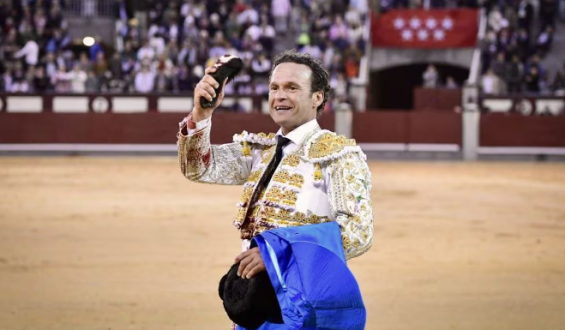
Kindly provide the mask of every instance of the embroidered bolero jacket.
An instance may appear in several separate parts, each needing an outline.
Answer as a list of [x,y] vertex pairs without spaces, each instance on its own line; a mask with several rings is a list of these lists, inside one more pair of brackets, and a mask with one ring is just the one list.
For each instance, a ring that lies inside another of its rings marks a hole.
[[185,177],[195,182],[233,185],[243,185],[242,197],[237,204],[236,218],[233,223],[239,230],[244,242],[261,232],[274,228],[304,225],[336,221],[340,226],[344,251],[347,259],[363,254],[371,247],[373,236],[373,214],[370,194],[372,186],[371,177],[365,155],[353,140],[322,129],[316,124],[314,129],[307,133],[296,149],[284,154],[283,158],[266,188],[260,192],[254,204],[250,204],[260,179],[274,155],[276,144],[275,134],[256,134],[244,132],[234,136],[232,144],[210,145],[210,125],[187,135],[178,133],[178,152],[180,168]]

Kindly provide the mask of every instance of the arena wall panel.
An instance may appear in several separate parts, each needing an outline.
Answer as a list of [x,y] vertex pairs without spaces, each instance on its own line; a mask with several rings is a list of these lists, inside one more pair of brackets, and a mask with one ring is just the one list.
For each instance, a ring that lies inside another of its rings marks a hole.
[[[0,143],[8,144],[19,143],[48,143],[52,144],[63,143],[67,144],[80,143],[144,144],[166,144],[175,143],[178,124],[186,114],[178,114],[152,112],[136,114],[94,113],[77,114],[44,112],[35,114],[5,113],[0,113]],[[245,130],[249,132],[275,132],[279,129],[272,121],[269,115],[263,114],[227,113],[216,113],[213,118],[212,131],[212,143],[224,143],[231,142],[234,134],[240,133]],[[322,127],[332,129],[334,125],[334,114],[324,114],[319,120]]]
[[460,107],[462,103],[462,93],[461,89],[431,88],[414,88],[414,110],[421,111],[453,111],[455,107]]
[[480,121],[480,146],[489,147],[565,147],[565,117],[543,116],[525,116],[518,114],[511,114],[491,113],[482,115]]
[[461,145],[462,141],[462,119],[460,113],[439,111],[428,111],[424,112],[410,112],[408,118],[409,122],[408,126],[409,128],[408,133],[409,135],[408,140],[410,144],[446,144]]
[[353,120],[353,137],[360,143],[408,143],[409,139],[409,123],[408,119],[409,113],[404,111],[367,111],[360,113],[355,113]]

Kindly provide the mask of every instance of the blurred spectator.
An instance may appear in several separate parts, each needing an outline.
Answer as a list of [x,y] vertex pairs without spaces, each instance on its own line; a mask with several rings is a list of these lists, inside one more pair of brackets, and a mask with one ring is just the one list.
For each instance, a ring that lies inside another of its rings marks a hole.
[[175,81],[176,86],[175,89],[176,91],[185,92],[191,91],[195,88],[197,81],[198,77],[195,77],[192,72],[188,70],[188,68],[185,64],[181,64],[178,71]]
[[98,53],[96,60],[92,68],[96,75],[100,77],[101,76],[108,70],[108,66],[104,53]]
[[335,109],[338,103],[347,102],[348,98],[348,83],[343,73],[339,73],[330,79],[330,85],[332,89],[332,94],[334,106],[332,107]]
[[275,24],[275,28],[276,32],[282,35],[285,35],[288,29],[288,21],[291,10],[291,5],[289,0],[272,0],[271,5],[271,11],[274,18]]
[[51,87],[50,84],[49,80],[45,73],[45,70],[43,66],[38,66],[35,71],[35,74],[33,80],[33,88],[35,93],[43,93],[49,91]]
[[101,43],[101,38],[98,36],[94,38],[95,40],[94,44],[90,47],[90,60],[93,62],[97,61],[98,58],[100,53],[104,54],[104,49]]
[[87,78],[85,82],[85,89],[87,93],[96,93],[100,92],[99,80],[96,76],[94,72],[95,71],[89,70],[87,74]]
[[344,71],[346,78],[351,79],[358,77],[360,68],[360,61],[362,57],[362,52],[355,43],[352,43],[347,49],[344,53],[345,60],[344,63]]
[[458,89],[460,87],[457,83],[453,77],[449,76],[448,76],[446,81],[445,88],[450,89]]
[[19,74],[15,74],[14,77],[12,84],[11,84],[9,92],[16,93],[25,93],[30,91],[30,88],[28,83],[22,73]]
[[[70,46],[71,42],[71,40],[67,33],[59,29],[56,29],[53,34],[53,35],[49,40],[47,43],[46,47],[46,51],[51,52],[56,52],[60,51],[65,50]],[[92,52],[92,47],[95,47],[93,46],[92,45],[91,50]]]
[[155,51],[153,47],[150,44],[149,40],[145,39],[143,46],[138,50],[137,55],[137,60],[140,61],[147,58],[148,59],[152,61],[155,57]]
[[135,91],[139,93],[148,93],[153,91],[155,82],[155,76],[147,65],[142,65],[140,70],[135,76]]
[[512,57],[511,62],[507,65],[507,69],[505,70],[506,74],[507,91],[510,93],[520,93],[522,90],[521,86],[522,84],[522,77],[523,67],[517,54]]
[[[122,64],[119,52],[115,52],[112,56],[112,57],[108,65],[108,68],[114,77],[122,77]],[[88,69],[83,71],[88,72]]]
[[2,76],[1,82],[2,87],[2,91],[6,92],[10,92],[12,87],[13,79],[12,74],[10,69],[6,69]]
[[276,33],[274,27],[268,23],[268,18],[265,16],[263,16],[261,21],[259,41],[265,50],[267,54],[272,55]]
[[530,29],[533,17],[533,14],[534,10],[532,5],[530,4],[529,0],[520,0],[518,7],[517,13],[518,19],[518,24],[519,28],[521,28],[525,29],[528,33],[530,33]]
[[59,93],[67,93],[71,91],[71,87],[69,74],[66,72],[66,68],[64,65],[60,65],[57,72],[52,76],[51,77],[51,83],[54,87],[54,90]]
[[499,78],[499,81],[500,93],[504,93],[506,90],[505,82],[504,80],[506,76],[507,62],[506,64],[504,52],[503,54],[502,52],[497,54],[497,58],[496,59],[491,65],[492,72]]
[[536,49],[538,53],[542,56],[544,56],[550,49],[553,39],[553,28],[549,25],[548,24],[545,28],[539,35],[536,42]]
[[481,83],[483,93],[487,95],[498,95],[501,93],[500,80],[494,73],[492,69],[488,69],[486,73],[483,75]]
[[260,54],[257,58],[252,61],[251,66],[252,71],[254,75],[255,76],[261,78],[267,78],[267,77],[272,65],[270,60],[268,60],[264,54]]
[[39,48],[37,44],[34,39],[29,38],[26,42],[23,48],[18,51],[14,54],[14,58],[19,58],[25,56],[25,63],[29,66],[36,66],[38,62]]
[[522,27],[519,31],[517,36],[518,54],[522,62],[526,60],[528,58],[529,54],[529,48],[530,40],[528,32],[523,28]]
[[171,77],[173,74],[174,66],[172,62],[166,55],[167,54],[163,54],[159,56],[159,58],[152,63],[151,70],[153,72],[161,72],[168,77]]
[[86,90],[85,85],[86,79],[87,81],[87,76],[86,72],[82,70],[79,64],[78,63],[74,65],[73,69],[68,75],[69,79],[71,83],[71,91],[74,93],[84,93]]
[[540,92],[540,74],[537,67],[535,66],[531,66],[528,71],[524,77],[524,81],[526,86],[526,91],[529,92],[535,93]]
[[436,88],[438,87],[439,75],[434,65],[430,64],[427,68],[423,74],[423,86],[426,88]]
[[556,73],[552,83],[551,84],[551,90],[555,96],[565,96],[565,74],[560,70]]
[[163,93],[164,92],[169,92],[173,90],[173,86],[172,81],[165,73],[163,68],[159,68],[156,75],[155,76],[155,80],[154,85],[156,93],[157,92]]
[[91,69],[92,65],[88,57],[87,53],[83,52],[81,52],[79,56],[79,58],[78,62],[82,71],[88,72]]
[[539,0],[539,9],[540,25],[542,30],[548,27],[555,28],[555,18],[558,11],[558,5],[557,0]]
[[490,28],[494,30],[495,33],[497,33],[502,29],[508,27],[509,24],[505,17],[502,14],[498,6],[495,6],[491,11],[489,14],[488,19],[488,24]]
[[340,50],[344,50],[349,44],[348,39],[348,32],[347,27],[343,21],[342,16],[336,15],[334,22],[330,27],[329,32],[329,38]]

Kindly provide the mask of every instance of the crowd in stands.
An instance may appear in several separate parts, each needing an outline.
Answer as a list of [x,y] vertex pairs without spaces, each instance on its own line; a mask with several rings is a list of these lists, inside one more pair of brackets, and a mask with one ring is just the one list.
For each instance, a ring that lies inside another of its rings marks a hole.
[[268,76],[278,43],[288,39],[289,45],[320,59],[331,74],[331,82],[336,98],[347,99],[349,82],[359,75],[359,65],[367,40],[367,0],[269,0],[154,0],[147,14],[147,27],[142,30],[139,23],[132,16],[123,0],[116,0],[116,21],[122,23],[118,33],[121,41],[115,49],[99,39],[85,52],[73,52],[67,30],[68,25],[62,14],[63,0],[26,0],[0,3],[1,32],[0,37],[0,71],[2,75],[0,91],[13,92],[116,92],[120,93],[175,92],[192,91],[204,72],[204,68],[211,65],[223,54],[236,54],[244,60],[244,69],[235,82],[226,86],[226,93],[251,94],[266,94],[268,90]]
[[[482,71],[481,86],[484,94],[494,95],[520,93],[531,93],[561,96],[565,95],[565,62],[562,69],[555,72],[548,72],[542,62],[545,57],[552,49],[553,35],[558,18],[565,20],[565,1],[555,0],[539,0],[538,17],[539,29],[534,29],[535,13],[534,7],[529,0],[414,0],[381,0],[382,11],[403,8],[423,8],[430,9],[470,7],[474,8],[485,7],[487,14],[487,32],[481,46],[482,62]],[[423,74],[422,78],[424,87],[443,87],[452,88],[456,85],[449,76],[442,85],[438,72],[431,64]]]
[[534,6],[527,0],[517,0],[513,2],[509,1],[495,2],[488,7],[487,32],[482,45],[482,56],[483,68],[482,87],[485,94],[497,95],[508,93],[539,93],[547,95],[565,95],[565,76],[562,69],[555,72],[548,72],[542,61],[552,49],[553,35],[559,11],[559,0],[540,0],[538,11],[538,28],[534,26],[535,16]]

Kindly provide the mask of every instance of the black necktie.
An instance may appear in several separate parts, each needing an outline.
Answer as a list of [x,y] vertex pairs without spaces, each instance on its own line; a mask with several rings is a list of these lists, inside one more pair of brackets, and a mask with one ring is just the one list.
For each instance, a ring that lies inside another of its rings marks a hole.
[[261,183],[265,186],[261,188],[266,188],[271,178],[282,159],[283,153],[283,147],[291,141],[287,138],[279,135],[277,138],[277,142],[275,154],[264,174],[261,179],[259,187],[261,187]]
[[[283,147],[289,143],[290,139],[284,137],[279,135],[277,138],[277,142],[275,154],[273,158],[266,168],[265,172],[260,179],[254,192],[250,200],[250,206],[254,204],[262,191],[266,188],[283,157]],[[249,206],[248,213],[251,208]]]

